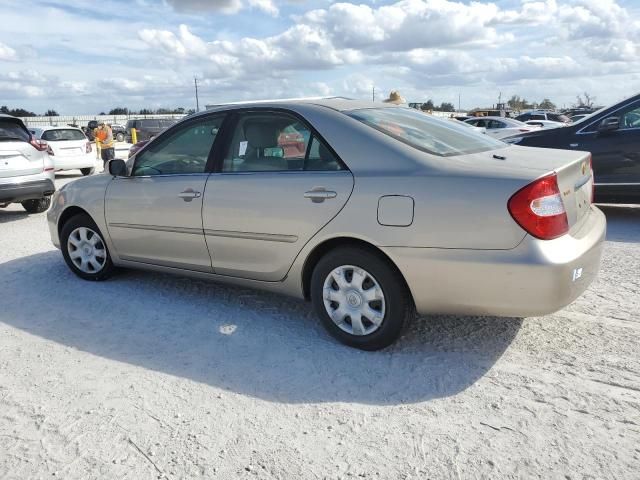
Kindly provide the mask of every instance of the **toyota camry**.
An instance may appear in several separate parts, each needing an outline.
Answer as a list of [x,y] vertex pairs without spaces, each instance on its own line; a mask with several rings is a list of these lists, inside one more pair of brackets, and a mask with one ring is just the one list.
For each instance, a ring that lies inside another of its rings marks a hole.
[[406,107],[332,98],[222,105],[187,118],[163,132],[125,162],[112,159],[105,174],[78,179],[55,192],[48,218],[52,240],[73,272],[85,280],[106,280],[118,266],[174,273],[274,291],[310,300],[321,322],[334,337],[351,346],[372,351],[392,344],[415,315],[435,313],[520,317],[544,315],[562,308],[582,294],[597,274],[606,227],[605,217],[593,204],[593,178],[589,152],[529,148],[508,144]]

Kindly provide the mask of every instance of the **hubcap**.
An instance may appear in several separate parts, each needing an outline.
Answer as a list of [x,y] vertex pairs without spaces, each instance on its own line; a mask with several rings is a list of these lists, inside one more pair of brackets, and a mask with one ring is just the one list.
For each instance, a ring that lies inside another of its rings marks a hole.
[[98,272],[104,268],[107,258],[106,248],[102,239],[96,232],[89,228],[85,227],[79,227],[72,231],[68,238],[67,247],[70,259],[78,269],[85,273],[93,274]]
[[377,280],[365,270],[359,267],[348,265],[337,267],[330,273],[325,280],[323,288],[323,297],[325,309],[333,321],[339,328],[347,333],[360,336],[371,334],[380,328],[385,316],[385,301],[384,294]]

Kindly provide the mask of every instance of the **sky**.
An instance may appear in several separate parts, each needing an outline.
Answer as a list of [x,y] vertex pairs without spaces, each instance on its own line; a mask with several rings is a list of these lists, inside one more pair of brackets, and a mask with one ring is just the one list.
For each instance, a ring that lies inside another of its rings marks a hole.
[[490,2],[458,0],[413,0],[333,3],[319,0],[103,0],[96,2],[73,0],[0,0],[0,105],[25,108],[40,114],[51,108],[64,115],[95,114],[115,107],[142,108],[195,108],[194,77],[198,78],[200,105],[244,100],[309,96],[341,96],[371,100],[373,87],[379,101],[395,88],[409,102],[450,102],[465,109],[490,105],[517,95],[536,102],[548,97],[559,106],[571,106],[584,91],[596,97],[596,104],[607,105],[640,92],[640,0],[498,0]]

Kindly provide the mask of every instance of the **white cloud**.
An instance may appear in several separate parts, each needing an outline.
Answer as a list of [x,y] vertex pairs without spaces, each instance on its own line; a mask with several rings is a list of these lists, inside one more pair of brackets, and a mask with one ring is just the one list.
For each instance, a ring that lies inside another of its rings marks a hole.
[[195,13],[218,11],[228,14],[232,14],[238,12],[243,7],[242,0],[166,0],[169,5],[173,7],[177,11]]
[[0,43],[0,60],[4,60],[6,61],[13,60],[17,60],[17,57],[16,50],[1,42]]

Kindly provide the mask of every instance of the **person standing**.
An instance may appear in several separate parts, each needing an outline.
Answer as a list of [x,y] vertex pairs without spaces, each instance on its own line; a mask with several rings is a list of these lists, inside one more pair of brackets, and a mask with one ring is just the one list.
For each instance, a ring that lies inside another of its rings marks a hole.
[[104,170],[106,170],[108,161],[114,159],[115,155],[113,135],[111,127],[101,120],[98,123],[98,127],[95,132],[95,140],[101,150],[101,157],[103,161]]

